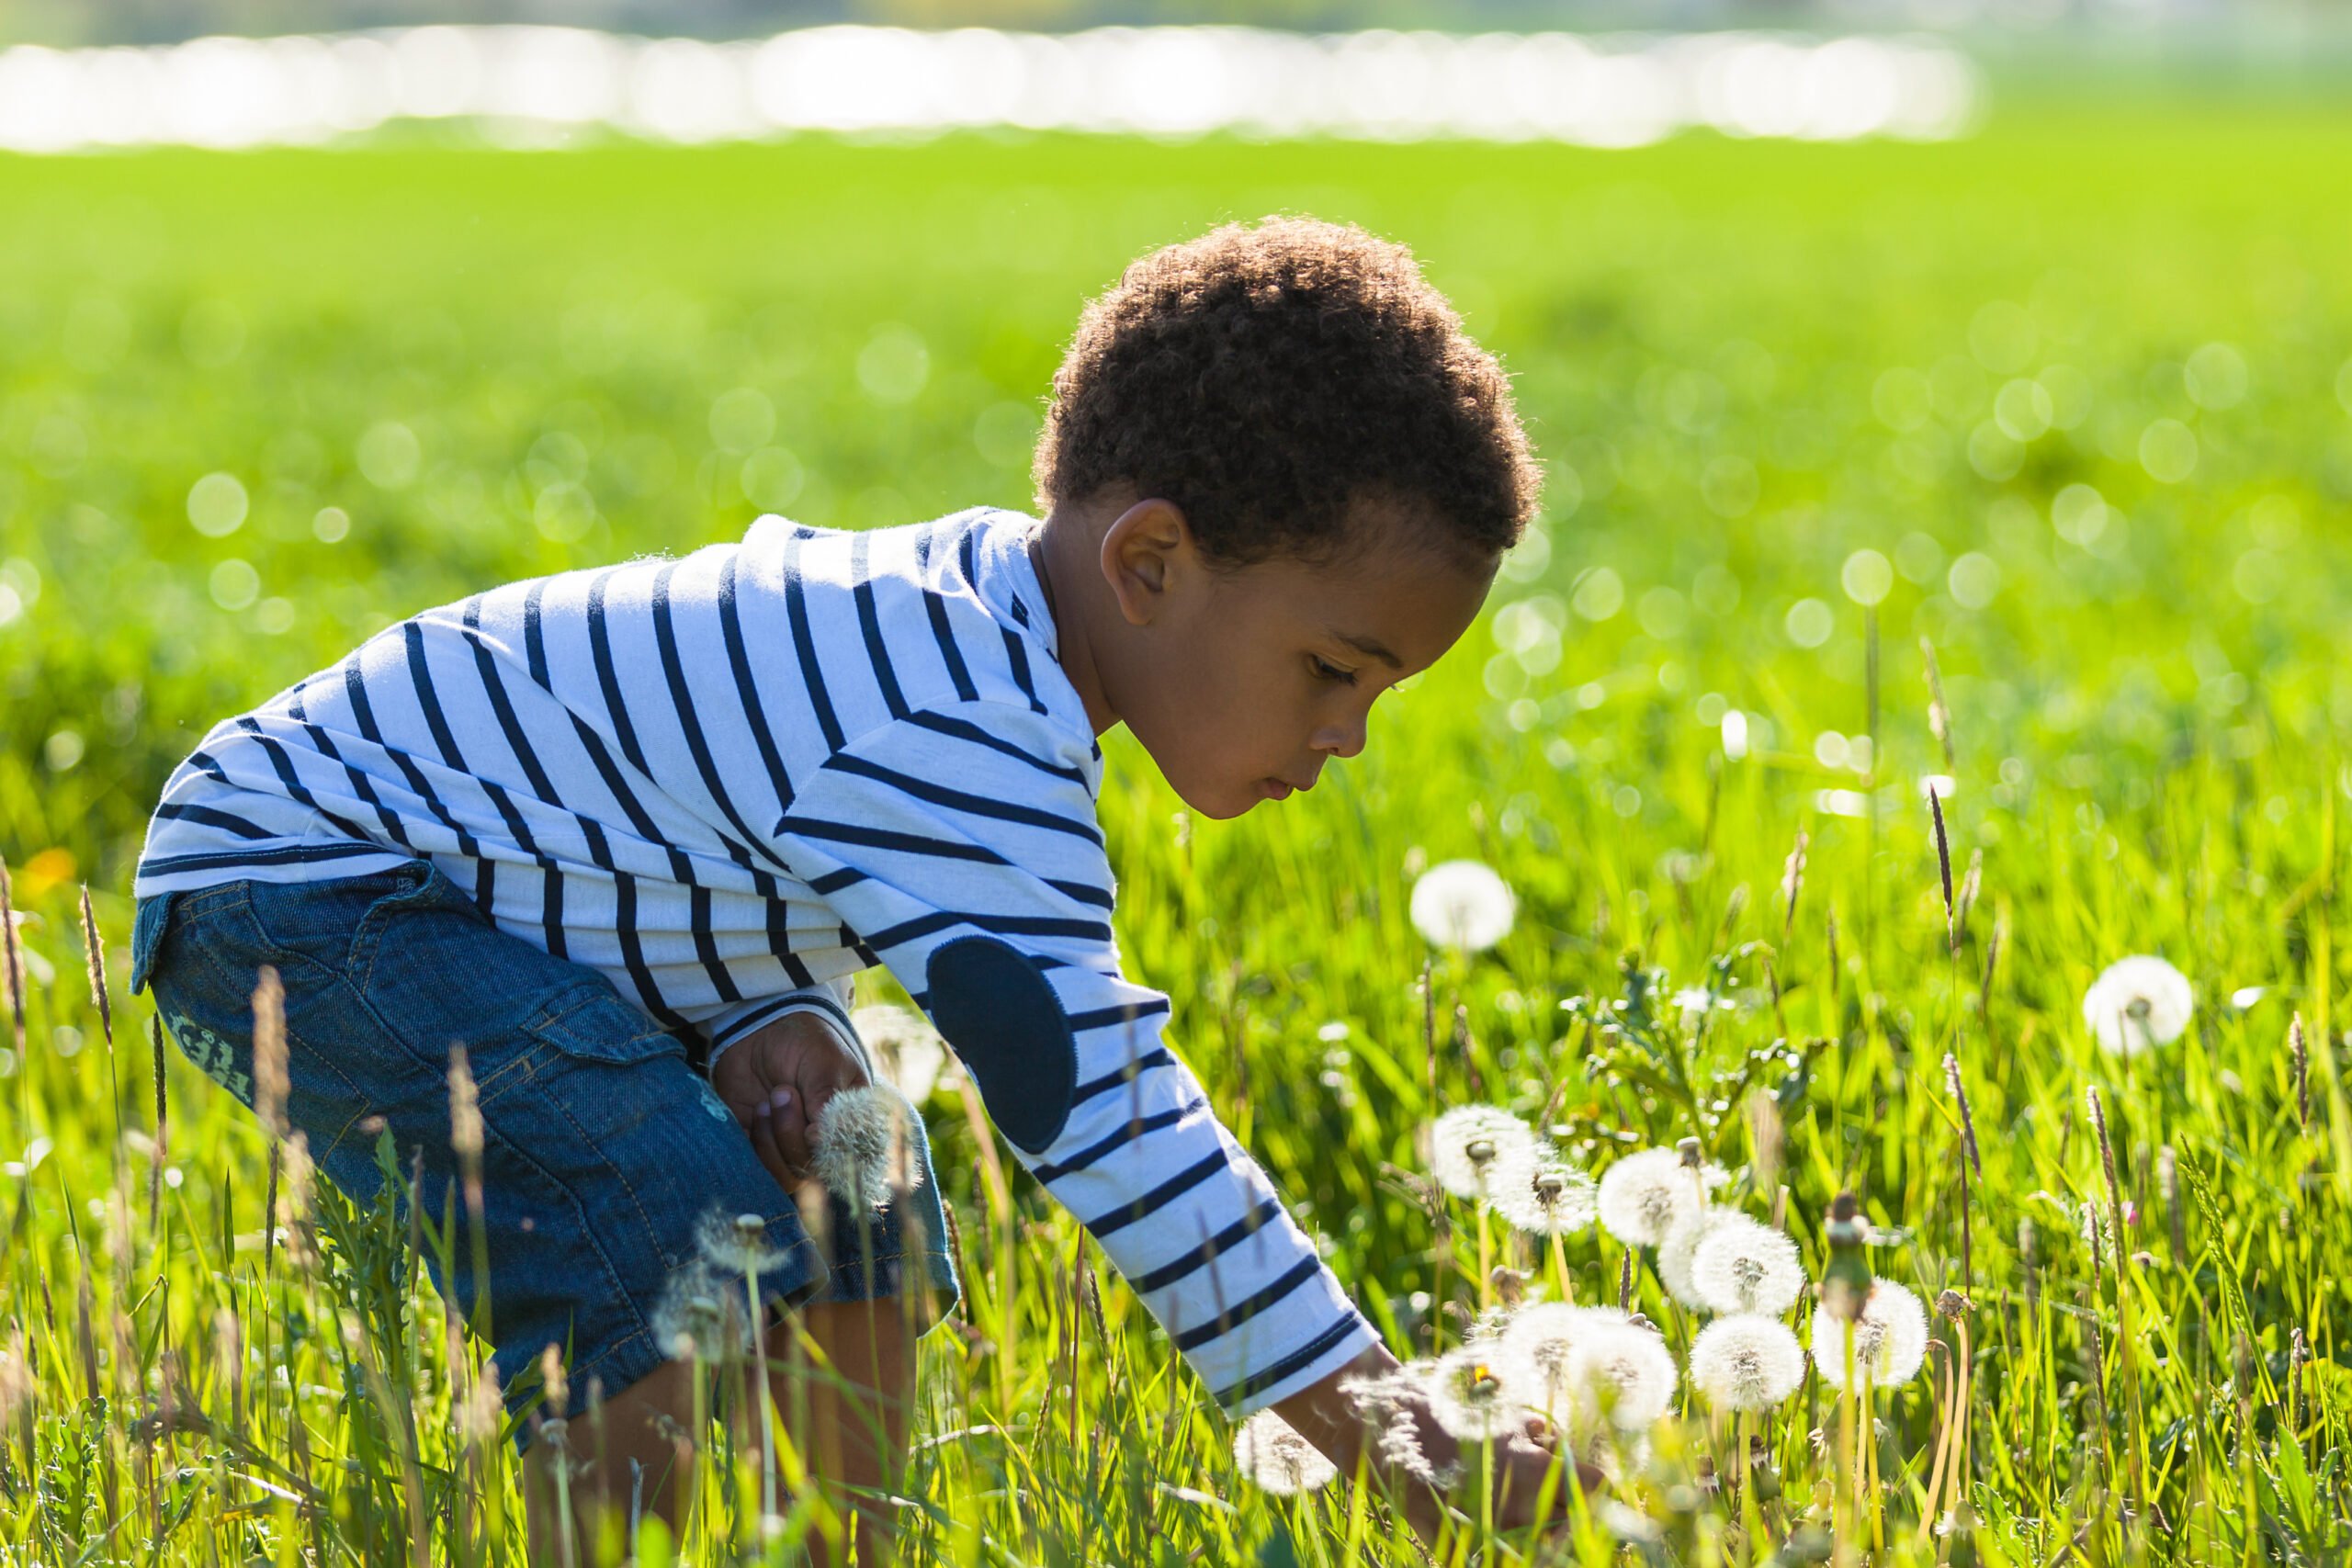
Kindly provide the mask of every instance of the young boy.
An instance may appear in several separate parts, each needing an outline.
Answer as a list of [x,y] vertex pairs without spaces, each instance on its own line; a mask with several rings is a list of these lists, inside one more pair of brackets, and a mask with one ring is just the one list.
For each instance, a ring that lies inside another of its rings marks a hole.
[[[1223,819],[1313,786],[1327,761],[1360,751],[1372,703],[1460,637],[1534,506],[1538,480],[1503,376],[1402,250],[1350,227],[1270,219],[1149,254],[1087,310],[1061,369],[1035,468],[1045,521],[991,508],[857,534],[759,518],[741,542],[514,583],[415,615],[208,737],[168,782],[138,871],[133,968],[185,1052],[252,1104],[251,992],[262,964],[281,975],[291,1086],[284,1111],[328,1177],[356,1199],[374,1193],[373,1117],[422,1156],[429,1190],[452,1176],[449,1047],[461,1042],[478,1089],[496,1364],[511,1381],[551,1343],[568,1347],[571,1385],[606,1390],[599,1432],[574,1420],[561,1450],[606,1478],[643,1463],[650,1508],[671,1507],[662,1418],[684,1420],[686,1382],[649,1325],[666,1284],[693,1262],[697,1223],[751,1213],[764,1223],[763,1292],[801,1316],[871,1408],[842,1412],[843,1473],[870,1482],[904,1451],[910,1356],[899,1314],[867,1303],[900,1292],[910,1247],[952,1307],[958,1285],[919,1125],[913,1186],[860,1232],[835,1199],[830,1256],[805,1231],[790,1190],[807,1179],[810,1132],[833,1094],[870,1076],[842,1005],[854,971],[886,965],[951,1043],[1022,1164],[1085,1225],[1229,1415],[1272,1405],[1348,1468],[1372,1435],[1340,1382],[1396,1365],[1162,1036],[1169,999],[1123,978],[1111,923],[1114,883],[1095,815],[1102,731],[1124,722],[1193,809]],[[1523,1515],[1549,1455],[1514,1440],[1500,1468]],[[476,1285],[463,1262],[439,1288],[468,1307]],[[1422,1448],[1442,1470],[1448,1439],[1422,1420]]]

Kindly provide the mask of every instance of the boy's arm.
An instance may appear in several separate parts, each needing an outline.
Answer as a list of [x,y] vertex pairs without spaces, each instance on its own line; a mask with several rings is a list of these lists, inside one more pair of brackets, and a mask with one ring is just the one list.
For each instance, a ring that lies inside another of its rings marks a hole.
[[800,786],[775,834],[779,852],[899,980],[956,1050],[1023,1166],[1090,1231],[1228,1413],[1242,1415],[1328,1378],[1378,1341],[1254,1162],[1219,1122],[1193,1073],[1162,1042],[1168,998],[1123,979],[1110,927],[1113,885],[1096,822],[1084,739],[1027,707],[979,701],[910,714],[849,741]]

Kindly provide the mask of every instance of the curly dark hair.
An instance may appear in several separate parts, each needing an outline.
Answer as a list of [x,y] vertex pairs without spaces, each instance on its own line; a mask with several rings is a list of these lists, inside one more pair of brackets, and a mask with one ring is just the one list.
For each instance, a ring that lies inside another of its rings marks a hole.
[[1053,383],[1054,398],[1035,457],[1034,477],[1044,507],[1080,502],[1121,483],[1182,507],[1203,555],[1215,566],[1236,567],[1279,557],[1327,563],[1349,553],[1348,512],[1360,500],[1398,505],[1430,543],[1490,569],[1533,513],[1541,480],[1499,364],[1464,333],[1457,312],[1423,277],[1408,250],[1351,225],[1271,217],[1254,225],[1230,224],[1132,262],[1117,285],[1089,303]]

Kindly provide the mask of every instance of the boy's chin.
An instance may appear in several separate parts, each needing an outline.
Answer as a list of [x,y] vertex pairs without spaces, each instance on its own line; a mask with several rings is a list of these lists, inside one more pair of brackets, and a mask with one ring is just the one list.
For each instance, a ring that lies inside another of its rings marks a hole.
[[1214,820],[1229,820],[1239,817],[1270,799],[1260,780],[1211,789],[1178,787],[1177,792],[1189,809],[1200,816]]

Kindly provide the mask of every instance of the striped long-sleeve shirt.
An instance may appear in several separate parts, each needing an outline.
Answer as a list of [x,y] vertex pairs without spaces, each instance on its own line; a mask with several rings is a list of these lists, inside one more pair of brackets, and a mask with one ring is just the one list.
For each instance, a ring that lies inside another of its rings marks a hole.
[[1027,551],[1035,519],[983,507],[919,525],[854,534],[761,517],[740,542],[516,582],[414,615],[208,736],[168,780],[134,880],[139,897],[245,877],[281,882],[336,878],[425,857],[465,888],[497,928],[599,971],[680,1037],[719,1050],[786,1010],[839,1008],[851,973],[885,964],[958,1050],[1023,1166],[1087,1227],[1229,1414],[1251,1411],[1335,1372],[1376,1338],[1255,1165],[1216,1119],[1198,1080],[1162,1040],[1168,998],[1124,979],[1110,920],[1114,886],[1094,807],[1102,761]]

